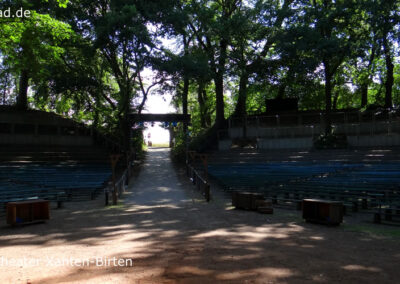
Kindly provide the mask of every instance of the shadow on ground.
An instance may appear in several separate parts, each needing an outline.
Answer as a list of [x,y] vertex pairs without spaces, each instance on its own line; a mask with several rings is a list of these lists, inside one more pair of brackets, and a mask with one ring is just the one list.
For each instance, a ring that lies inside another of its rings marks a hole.
[[[139,279],[156,283],[164,282],[203,283],[227,282],[242,283],[246,281],[254,282],[313,283],[355,282],[362,283],[395,283],[400,273],[397,265],[400,258],[399,243],[392,240],[381,240],[362,234],[347,232],[337,227],[326,227],[303,223],[295,211],[278,210],[275,216],[260,215],[256,213],[234,210],[227,210],[223,207],[205,204],[184,203],[179,206],[139,205],[122,206],[108,209],[100,208],[58,211],[49,223],[15,228],[2,228],[0,235],[0,247],[12,247],[17,251],[20,246],[43,247],[50,251],[53,247],[79,245],[92,247],[101,246],[108,241],[123,248],[123,253],[113,253],[112,246],[101,254],[92,256],[133,260],[133,267],[104,266],[72,267],[67,274],[56,275],[39,279],[30,279],[35,283],[83,282],[91,282],[103,275],[117,274],[126,275],[126,284]],[[58,218],[66,215],[63,222]]]

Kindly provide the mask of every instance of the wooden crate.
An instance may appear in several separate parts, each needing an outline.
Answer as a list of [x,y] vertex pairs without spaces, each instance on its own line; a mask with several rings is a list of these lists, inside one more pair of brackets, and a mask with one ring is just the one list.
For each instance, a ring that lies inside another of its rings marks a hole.
[[268,207],[272,208],[272,200],[266,200],[258,199],[260,200],[255,200],[255,205],[257,209],[260,207]]
[[266,214],[273,214],[273,208],[271,207],[258,207],[257,210],[259,213]]
[[256,201],[259,200],[264,200],[264,196],[260,193],[246,192],[233,192],[232,195],[232,205],[236,207],[237,208],[249,210],[256,210],[257,206]]
[[303,210],[303,218],[308,222],[320,223],[324,224],[333,225],[339,225],[343,220],[343,202],[325,200],[313,199],[304,199],[302,204]]
[[7,223],[11,225],[26,223],[39,221],[50,220],[49,205],[49,201],[45,200],[35,199],[37,200],[30,200],[18,202],[11,202],[7,203]]

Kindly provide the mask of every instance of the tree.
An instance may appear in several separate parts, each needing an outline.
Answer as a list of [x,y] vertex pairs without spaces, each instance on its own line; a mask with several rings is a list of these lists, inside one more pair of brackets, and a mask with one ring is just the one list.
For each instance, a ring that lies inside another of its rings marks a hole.
[[226,75],[226,65],[228,57],[228,47],[231,41],[232,27],[232,21],[236,13],[243,2],[239,0],[226,0],[224,1],[192,1],[190,10],[192,19],[190,26],[196,38],[198,44],[204,51],[207,55],[210,68],[215,87],[216,109],[216,117],[215,124],[216,128],[222,128],[225,122],[224,103],[224,78]]
[[[73,29],[83,37],[90,38],[94,49],[98,50],[105,59],[114,78],[118,85],[118,97],[116,101],[117,115],[119,123],[120,134],[123,139],[124,148],[128,150],[130,127],[129,115],[131,111],[142,111],[148,92],[145,88],[140,74],[144,68],[150,66],[158,49],[156,44],[158,31],[150,30],[151,24],[155,24],[169,17],[169,12],[173,10],[174,1],[165,1],[157,6],[158,1],[124,1],[119,0],[105,1],[95,1],[83,0],[72,3],[64,17],[68,19]],[[138,105],[133,105],[141,92],[143,99]],[[71,12],[75,17],[69,17]]]
[[[29,84],[29,79],[45,71],[45,66],[50,64],[55,61],[59,60],[60,56],[64,51],[62,47],[63,42],[70,38],[72,31],[68,25],[55,19],[48,14],[40,13],[40,10],[47,10],[43,0],[38,3],[33,4],[23,1],[23,9],[31,11],[30,17],[22,18],[0,19],[0,28],[2,32],[0,35],[0,50],[8,64],[12,66],[14,72],[19,74],[19,80],[18,93],[16,105],[19,109],[28,109],[28,104],[27,95]],[[20,7],[18,2],[9,3],[11,8]],[[59,6],[65,6],[67,1],[59,1]]]
[[314,0],[310,3],[305,1],[301,5],[305,11],[302,16],[298,18],[301,21],[299,26],[295,25],[295,30],[299,32],[295,41],[295,45],[306,53],[313,56],[320,64],[319,68],[323,70],[323,74],[325,94],[325,134],[331,133],[331,115],[333,99],[332,92],[334,85],[333,79],[340,66],[349,58],[359,51],[360,46],[364,43],[360,39],[361,34],[359,29],[353,29],[360,21],[360,13],[361,5],[351,1],[344,1]]
[[394,0],[383,1],[376,1],[372,7],[375,8],[371,17],[371,25],[383,50],[383,54],[386,66],[385,87],[385,108],[392,108],[392,91],[394,80],[394,65],[393,61],[394,45],[396,38],[399,34],[399,30],[400,16],[398,12],[400,8],[400,1]]
[[282,58],[272,59],[279,56],[274,48],[279,38],[279,34],[282,33],[282,24],[292,14],[290,7],[292,0],[286,0],[281,2],[277,1],[256,1],[252,6],[243,7],[235,18],[235,25],[233,29],[232,59],[237,68],[239,78],[238,97],[233,116],[242,117],[246,116],[247,92],[249,79],[256,74],[266,77],[274,72],[282,62]]

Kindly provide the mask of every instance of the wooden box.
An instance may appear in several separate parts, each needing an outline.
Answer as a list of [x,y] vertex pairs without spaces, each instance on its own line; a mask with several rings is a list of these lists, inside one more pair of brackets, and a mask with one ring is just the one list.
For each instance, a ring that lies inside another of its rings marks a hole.
[[30,200],[18,202],[11,202],[7,203],[7,223],[11,225],[38,221],[42,221],[50,219],[49,206],[49,201],[45,200],[35,199],[37,200]]
[[257,210],[259,213],[266,214],[273,214],[273,208],[271,207],[258,207]]
[[314,199],[303,199],[303,218],[308,222],[320,223],[324,224],[333,225],[339,225],[343,220],[343,202]]
[[255,204],[257,209],[260,207],[268,207],[272,208],[272,201],[270,200],[264,200],[258,199],[260,200],[255,200]]
[[256,200],[264,200],[264,196],[260,193],[244,192],[233,192],[232,195],[232,205],[236,207],[237,208],[249,210],[256,210],[257,208]]

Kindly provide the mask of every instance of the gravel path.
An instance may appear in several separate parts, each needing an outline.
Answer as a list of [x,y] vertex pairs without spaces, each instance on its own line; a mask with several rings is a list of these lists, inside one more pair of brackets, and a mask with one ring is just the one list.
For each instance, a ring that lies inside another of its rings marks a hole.
[[176,175],[175,171],[171,163],[169,148],[154,148],[148,150],[145,162],[136,181],[131,188],[133,194],[125,200],[126,203],[139,204],[143,205],[147,204],[158,205],[176,205],[182,202],[186,202],[191,200],[188,195],[184,190]]

